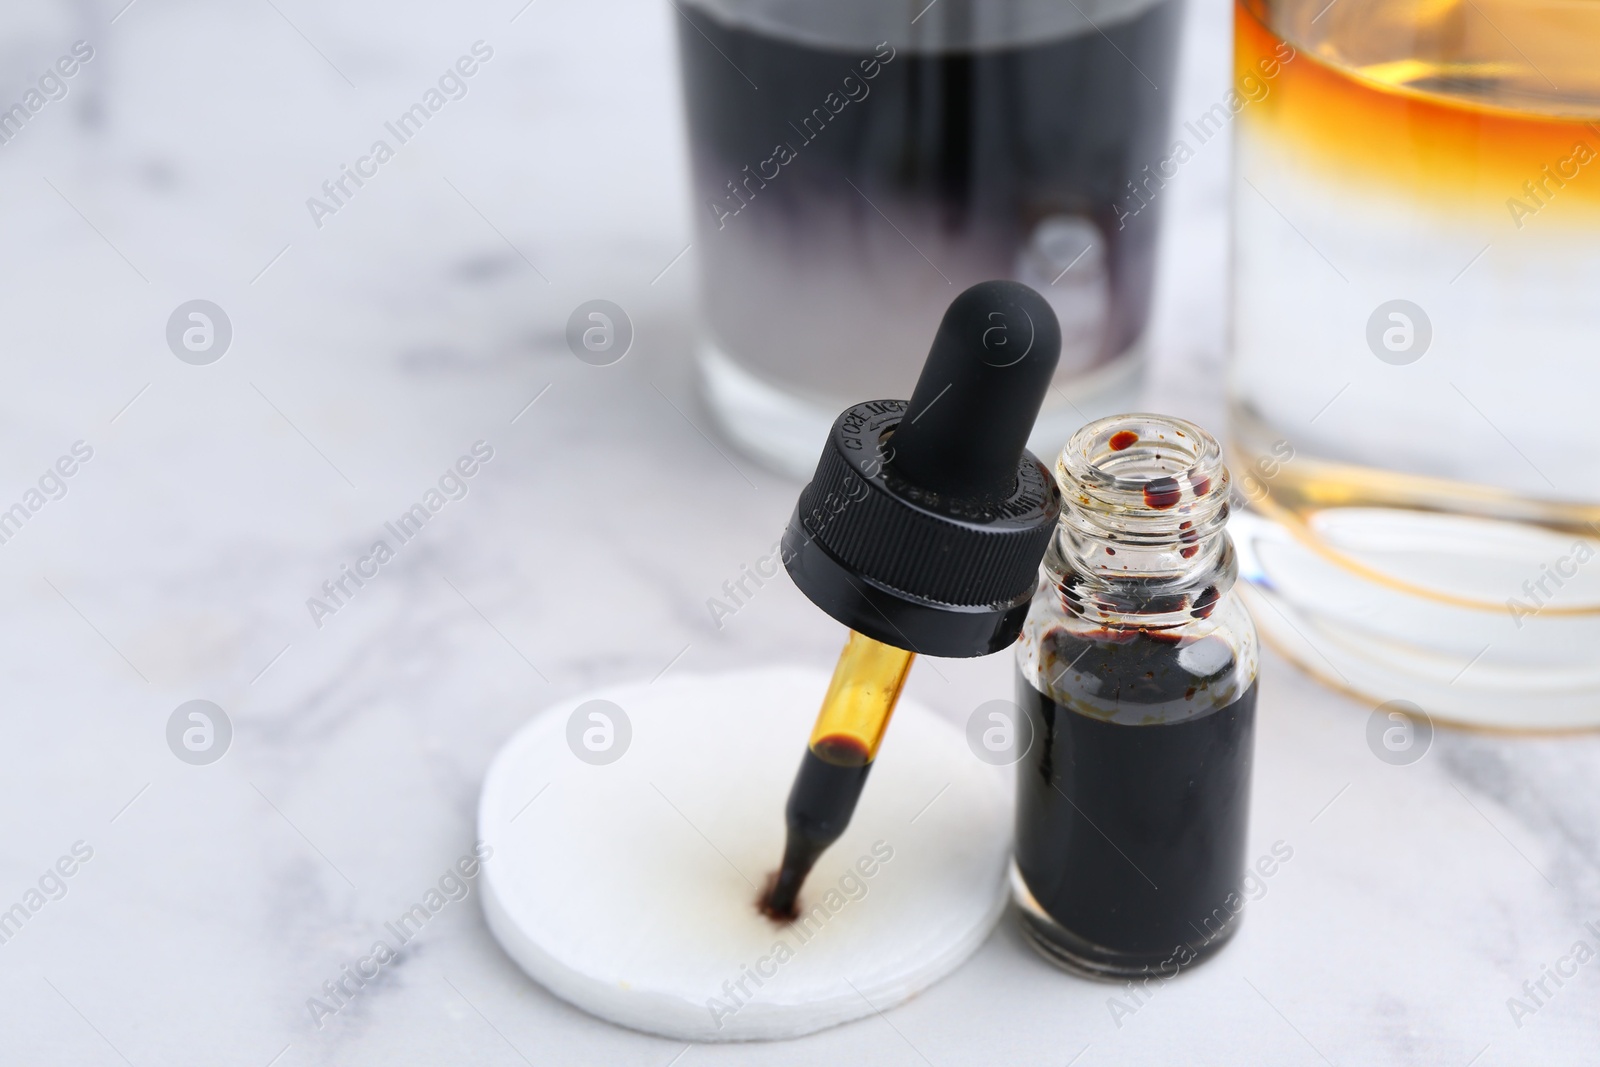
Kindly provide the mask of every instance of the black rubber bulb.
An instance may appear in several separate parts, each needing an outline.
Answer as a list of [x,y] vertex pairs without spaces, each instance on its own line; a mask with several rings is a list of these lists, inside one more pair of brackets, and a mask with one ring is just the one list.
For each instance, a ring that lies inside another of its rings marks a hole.
[[1022,453],[1057,366],[1060,346],[1059,326],[1053,310],[1038,292],[1019,282],[996,280],[976,284],[955,298],[943,318],[904,417],[890,441],[892,470],[923,490],[961,499],[1000,500],[1012,493]]

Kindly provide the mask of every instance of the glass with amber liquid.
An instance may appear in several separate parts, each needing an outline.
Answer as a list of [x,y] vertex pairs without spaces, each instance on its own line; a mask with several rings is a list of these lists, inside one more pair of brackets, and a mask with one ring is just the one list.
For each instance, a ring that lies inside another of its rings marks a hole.
[[1600,2],[1577,0],[1242,0],[1236,8],[1236,115],[1230,466],[1249,506],[1232,527],[1261,633],[1319,677],[1377,700],[1406,699],[1445,719],[1500,727],[1600,725],[1600,422],[1594,418],[1600,380]]

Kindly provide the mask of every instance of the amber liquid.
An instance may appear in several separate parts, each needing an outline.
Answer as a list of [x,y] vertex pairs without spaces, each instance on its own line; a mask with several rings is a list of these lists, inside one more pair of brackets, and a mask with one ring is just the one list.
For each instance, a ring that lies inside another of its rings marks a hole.
[[[1236,117],[1232,468],[1252,508],[1236,532],[1246,573],[1277,610],[1256,611],[1266,635],[1328,680],[1382,700],[1404,694],[1444,717],[1505,725],[1600,723],[1600,669],[1589,652],[1600,637],[1600,570],[1571,563],[1600,546],[1600,469],[1592,404],[1600,388],[1594,296],[1600,283],[1600,7],[1585,0],[1311,0],[1248,0],[1236,8],[1236,83],[1250,99]],[[1383,307],[1399,299],[1420,308],[1423,324],[1389,318]]]
[[[1237,5],[1235,71],[1241,78],[1288,44],[1311,63],[1288,62],[1272,81],[1276,101],[1247,113],[1253,126],[1269,129],[1317,158],[1318,166],[1389,189],[1406,188],[1424,202],[1448,198],[1454,207],[1503,210],[1503,201],[1553,161],[1569,155],[1575,141],[1594,141],[1600,91],[1600,7],[1588,1],[1454,0],[1447,3],[1385,0],[1340,0],[1316,18],[1323,5],[1247,1]],[[1600,201],[1597,183],[1579,183],[1572,192],[1592,208]]]

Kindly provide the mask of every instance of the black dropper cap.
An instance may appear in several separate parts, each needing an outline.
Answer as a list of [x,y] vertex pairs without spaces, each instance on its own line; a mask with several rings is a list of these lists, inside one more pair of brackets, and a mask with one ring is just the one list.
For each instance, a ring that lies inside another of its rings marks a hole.
[[834,423],[812,480],[803,490],[783,540],[783,559],[798,588],[834,619],[875,640],[922,654],[950,657],[980,656],[1009,646],[1019,634],[1036,582],[1037,570],[1059,515],[1060,501],[1054,478],[1025,446],[1057,364],[1060,340],[1056,316],[1040,294],[1020,283],[989,280],[958,295],[943,318],[911,400],[875,400],[848,407]]

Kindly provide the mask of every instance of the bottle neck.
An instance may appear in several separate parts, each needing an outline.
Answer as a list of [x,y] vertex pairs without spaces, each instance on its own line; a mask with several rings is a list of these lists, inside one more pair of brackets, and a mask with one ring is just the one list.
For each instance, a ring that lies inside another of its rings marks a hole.
[[1113,627],[1167,628],[1205,617],[1236,580],[1237,562],[1225,528],[1228,516],[1229,478],[1218,443],[1206,431],[1184,420],[1162,415],[1132,414],[1101,419],[1080,429],[1063,450],[1055,468],[1064,502],[1060,523],[1044,562],[1044,574],[1056,585],[1067,612]]

